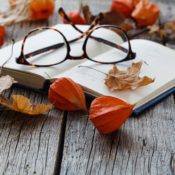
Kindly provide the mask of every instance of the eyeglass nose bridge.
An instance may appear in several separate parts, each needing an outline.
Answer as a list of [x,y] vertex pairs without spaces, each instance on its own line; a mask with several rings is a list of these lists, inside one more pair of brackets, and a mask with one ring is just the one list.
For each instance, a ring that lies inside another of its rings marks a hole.
[[83,53],[79,56],[72,56],[71,53],[71,48],[69,44],[68,46],[68,50],[67,59],[72,60],[81,60],[87,58],[88,58],[87,54],[85,50],[85,46],[84,48],[85,42],[82,47],[82,49]]
[[78,56],[73,56],[69,54],[67,59],[74,60],[79,60],[84,59],[88,56],[84,53],[82,55]]

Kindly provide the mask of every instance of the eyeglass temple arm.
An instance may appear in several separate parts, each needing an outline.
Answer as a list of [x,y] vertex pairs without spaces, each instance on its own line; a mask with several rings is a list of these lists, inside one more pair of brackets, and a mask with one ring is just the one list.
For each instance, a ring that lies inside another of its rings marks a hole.
[[40,54],[48,51],[57,49],[62,47],[66,44],[64,43],[61,43],[53,45],[37,50],[32,52],[24,55],[26,59]]
[[117,44],[111,42],[107,40],[100,38],[91,36],[91,38],[95,40],[105,44],[112,47],[116,48],[126,53],[128,52],[128,49],[125,48]]
[[81,33],[83,32],[78,28],[77,28],[75,24],[73,24],[73,23],[69,17],[68,16],[63,9],[64,8],[59,8],[58,12],[61,17],[65,19],[65,20],[73,26],[73,28]]
[[[68,16],[62,7],[60,8],[59,8],[58,12],[60,16],[66,20],[70,25],[72,25],[73,28],[79,32],[83,34],[85,32],[83,31],[76,26]],[[98,14],[92,22],[90,26],[87,31],[88,31],[93,28],[93,27],[99,23],[99,21],[103,19],[104,17],[105,16],[101,13],[99,13],[99,16]]]

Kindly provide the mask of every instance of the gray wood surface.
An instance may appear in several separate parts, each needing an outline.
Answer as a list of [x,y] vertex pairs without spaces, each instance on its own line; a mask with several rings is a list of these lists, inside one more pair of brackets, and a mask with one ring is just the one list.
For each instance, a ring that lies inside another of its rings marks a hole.
[[[86,114],[78,113],[69,113],[67,119],[62,163],[61,168],[61,175],[68,174],[73,175],[77,173],[89,175],[89,174],[108,175],[112,174],[117,175],[145,175],[149,174],[154,175],[169,175],[175,173],[175,139],[174,135],[175,133],[174,129],[175,123],[175,109],[174,98],[173,95],[164,101],[137,117],[132,117],[123,125],[121,129],[110,135],[102,135],[95,129],[87,118]],[[175,1],[162,1],[159,3],[161,7],[161,21],[168,21],[175,18],[175,12],[173,12],[173,7],[175,7]],[[158,37],[154,35],[141,35],[140,38],[145,38],[157,41],[158,42],[162,42]],[[107,3],[102,6],[107,6]]]
[[[15,175],[35,174],[38,175],[50,175],[58,172],[59,163],[61,155],[62,133],[64,122],[63,116],[65,112],[54,109],[46,115],[34,117],[29,116],[7,110],[1,107],[0,110],[0,174]],[[20,24],[13,25],[6,28],[6,43],[3,45],[9,44],[9,42],[13,37],[16,41],[23,38],[27,32],[31,30],[40,26],[50,26],[55,24],[59,22],[57,12],[55,12],[54,16],[47,21],[41,22],[24,22]],[[15,89],[11,91],[5,95],[9,96],[12,94],[23,94],[29,97],[34,103],[41,102],[47,102],[47,96],[27,90],[21,89]],[[0,8],[4,10],[3,5],[6,6],[9,1],[0,0]],[[60,0],[56,3],[59,7]]]
[[[18,113],[7,110],[1,107],[0,118],[0,174],[6,174],[10,175],[14,174],[16,175],[31,174],[53,174],[58,166],[58,157],[60,153],[59,146],[61,142],[61,133],[63,118],[63,112],[59,111],[55,109],[50,112],[46,115],[34,116],[33,117]],[[26,91],[18,89],[15,89],[7,95],[14,94],[22,94],[29,97],[36,103],[39,102],[46,102],[47,100],[46,96],[43,96],[39,94]]]
[[[148,110],[138,117],[131,117],[119,130],[112,134],[108,135],[102,135],[96,130],[88,119],[86,113],[74,112],[68,113],[54,109],[47,114],[36,117],[32,117],[17,113],[0,107],[0,174],[16,175],[35,174],[40,175],[63,174],[74,175],[95,174],[104,175],[102,174],[127,175],[145,175],[149,174],[156,175],[168,175],[175,174],[175,99],[172,94],[170,97]],[[8,44],[11,38],[18,40],[22,39],[28,31],[39,26],[50,26],[61,22],[55,10],[54,15],[48,21],[42,22],[26,22],[8,27],[5,45]],[[56,0],[56,8],[63,6],[66,11],[78,9],[80,2],[89,4],[94,14],[109,9],[111,1],[105,0],[77,0],[73,1],[67,0]],[[173,9],[175,2],[174,0],[153,0],[160,3],[161,9],[161,20],[166,21],[175,18],[175,13]],[[47,96],[23,89],[15,88],[4,95],[8,96],[15,94],[23,94],[29,97],[34,102],[47,102]],[[140,38],[146,38],[160,42],[163,42],[154,35],[141,35]],[[8,3],[4,0],[0,0],[0,10]],[[172,43],[164,43],[173,48],[175,48]]]

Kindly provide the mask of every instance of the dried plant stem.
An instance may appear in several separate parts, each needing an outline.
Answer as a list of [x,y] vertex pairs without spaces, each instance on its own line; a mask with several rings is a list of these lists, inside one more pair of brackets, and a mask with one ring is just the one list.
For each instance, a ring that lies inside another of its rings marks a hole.
[[0,13],[0,25],[7,26],[12,24],[17,23],[24,21],[30,20],[30,13],[29,8],[30,0],[16,0],[15,4],[14,4],[11,6],[11,10],[8,12],[6,12]]

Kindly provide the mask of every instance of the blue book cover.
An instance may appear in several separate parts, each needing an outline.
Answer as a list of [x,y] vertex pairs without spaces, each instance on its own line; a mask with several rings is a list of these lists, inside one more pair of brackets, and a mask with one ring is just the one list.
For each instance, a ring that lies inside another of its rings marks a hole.
[[[141,106],[135,109],[134,108],[133,115],[136,116],[137,116],[148,109],[160,102],[172,94],[174,94],[175,92],[175,87],[174,87],[170,89],[158,96],[148,102]],[[86,97],[88,106],[90,106],[91,102],[96,98],[94,96],[87,94],[86,93]]]

